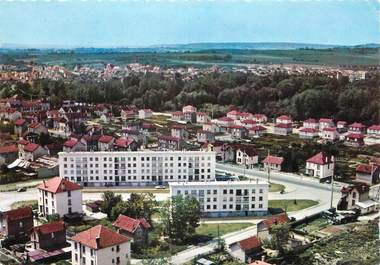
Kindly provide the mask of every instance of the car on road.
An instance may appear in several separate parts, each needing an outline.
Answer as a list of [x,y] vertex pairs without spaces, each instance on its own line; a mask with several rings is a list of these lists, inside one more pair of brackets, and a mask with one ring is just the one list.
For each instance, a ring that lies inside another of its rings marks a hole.
[[166,187],[162,185],[159,185],[155,186],[155,189],[165,189]]
[[24,187],[17,189],[17,192],[25,192],[28,190]]

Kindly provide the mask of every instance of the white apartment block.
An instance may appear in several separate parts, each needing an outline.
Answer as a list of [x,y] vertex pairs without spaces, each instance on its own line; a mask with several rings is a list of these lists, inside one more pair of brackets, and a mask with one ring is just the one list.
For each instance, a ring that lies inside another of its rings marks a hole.
[[60,177],[55,177],[44,182],[37,187],[38,191],[38,211],[40,215],[45,216],[54,214],[58,214],[61,218],[62,217],[67,214],[76,213],[82,213],[82,198],[81,187],[77,184],[69,181]]
[[202,213],[204,217],[244,216],[248,216],[263,215],[267,214],[268,208],[268,184],[266,181],[252,180],[250,181],[220,181],[198,182],[175,182],[169,183],[171,197],[180,195],[185,196],[193,196],[199,201]]
[[60,176],[72,181],[83,184],[83,186],[135,186],[158,185],[165,184],[169,182],[194,181],[210,181],[215,179],[215,152],[209,151],[148,151],[127,152],[73,152],[69,153],[63,152],[59,153],[59,166]]

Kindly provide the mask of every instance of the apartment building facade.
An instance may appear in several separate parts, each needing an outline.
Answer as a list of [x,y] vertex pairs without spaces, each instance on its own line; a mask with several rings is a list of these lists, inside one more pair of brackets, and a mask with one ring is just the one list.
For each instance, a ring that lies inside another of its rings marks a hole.
[[207,151],[138,151],[136,152],[127,151],[123,152],[73,152],[69,153],[63,152],[59,153],[60,176],[71,181],[82,184],[84,186],[137,186],[160,185],[176,181],[210,181],[215,179],[215,152]]
[[268,208],[268,184],[266,181],[253,180],[249,181],[219,181],[197,182],[175,182],[169,183],[171,197],[180,195],[185,196],[192,196],[196,198],[200,204],[201,210],[204,217],[215,217],[238,216],[258,216],[267,214]]

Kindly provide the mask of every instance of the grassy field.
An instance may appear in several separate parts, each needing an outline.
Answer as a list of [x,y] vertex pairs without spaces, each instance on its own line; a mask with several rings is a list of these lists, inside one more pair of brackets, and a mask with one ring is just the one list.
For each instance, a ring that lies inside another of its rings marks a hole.
[[11,205],[11,209],[16,209],[22,207],[31,206],[32,208],[36,208],[38,204],[38,201],[36,200],[27,200],[25,201],[20,201],[16,202]]
[[0,187],[0,192],[16,191],[19,188],[23,187],[27,188],[31,188],[35,187],[40,184],[43,180],[44,179],[36,179],[32,180],[29,180],[12,183],[6,184],[1,184]]
[[208,236],[214,238],[218,236],[218,225],[219,227],[219,235],[222,236],[226,234],[244,229],[254,225],[251,223],[222,223],[220,224],[202,224],[198,227],[196,229],[196,233],[197,235],[201,235]]
[[167,188],[163,189],[147,188],[120,188],[116,189],[112,188],[85,188],[84,187],[83,192],[88,193],[96,193],[108,191],[112,191],[115,193],[169,193],[169,189]]
[[318,203],[317,201],[309,200],[269,200],[269,208],[280,208],[285,211],[288,212],[297,211],[310,207],[317,205]]
[[270,183],[269,193],[270,192],[278,192],[285,189],[285,186],[281,184],[275,183]]

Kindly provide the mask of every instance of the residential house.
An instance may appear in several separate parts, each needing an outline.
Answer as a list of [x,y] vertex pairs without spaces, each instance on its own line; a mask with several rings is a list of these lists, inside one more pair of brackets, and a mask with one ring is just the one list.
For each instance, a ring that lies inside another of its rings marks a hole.
[[17,159],[18,155],[18,149],[17,145],[13,144],[14,145],[8,145],[0,147],[0,166],[6,164],[8,164],[12,162]]
[[258,154],[254,146],[250,145],[238,145],[236,148],[236,163],[240,165],[242,165],[249,168],[253,168],[254,165],[258,164]]
[[133,119],[137,116],[135,111],[130,109],[122,109],[121,112],[121,117],[123,121],[125,121],[129,119]]
[[193,106],[189,105],[187,105],[188,106],[184,106],[182,109],[183,114],[184,113],[189,112],[195,113],[197,112],[197,108]]
[[380,136],[380,125],[374,125],[370,126],[367,130],[367,133],[370,135]]
[[337,129],[334,127],[326,127],[320,132],[319,136],[323,139],[331,142],[335,141],[338,137]]
[[109,265],[118,264],[120,265],[129,264],[131,260],[131,254],[130,239],[102,225],[98,225],[79,233],[71,237],[71,251],[72,259],[71,261],[72,265],[90,265],[88,264]]
[[152,117],[153,115],[153,113],[151,109],[141,109],[138,111],[138,115],[139,119],[147,119]]
[[337,209],[340,210],[350,210],[355,209],[355,206],[357,202],[363,202],[368,200],[369,198],[369,186],[366,184],[355,184],[357,185],[352,185],[345,187],[342,188],[341,191],[342,196],[337,205]]
[[98,135],[89,135],[87,134],[80,138],[80,142],[86,146],[88,152],[89,151],[97,151],[99,143],[98,144],[99,138],[102,136]]
[[211,122],[206,122],[202,124],[202,129],[208,131],[215,133],[219,131],[219,127],[215,124]]
[[172,114],[171,119],[175,121],[180,121],[184,120],[184,116],[183,112],[178,111],[173,113]]
[[290,220],[287,214],[285,213],[280,213],[282,214],[273,215],[257,223],[257,235],[260,240],[263,240],[270,239],[270,230],[273,225],[277,225],[284,224],[288,223]]
[[262,161],[265,170],[268,170],[268,167],[270,170],[281,171],[282,169],[282,165],[284,161],[284,158],[282,157],[280,157],[269,155]]
[[356,168],[356,179],[354,179],[358,182],[364,183],[370,186],[380,183],[380,166],[379,166],[375,164],[359,164]]
[[229,111],[226,115],[226,117],[227,117],[233,120],[239,120],[240,118],[240,112],[236,110],[231,110],[233,111]]
[[117,151],[137,151],[138,147],[138,143],[133,139],[125,138],[126,137],[121,137],[117,139],[116,139],[114,143],[114,149]]
[[334,175],[334,157],[328,155],[324,152],[319,152],[319,153],[313,156],[306,161],[306,174],[315,177],[322,179],[326,178],[331,177]]
[[252,120],[253,118],[253,114],[248,112],[241,112],[240,115],[240,120]]
[[289,116],[283,115],[282,115],[276,118],[276,124],[290,124],[292,126],[293,121],[292,120]]
[[345,140],[344,144],[348,146],[359,147],[364,145],[364,135],[361,133],[349,133],[345,136]]
[[140,218],[136,219],[120,214],[116,220],[113,224],[113,226],[117,229],[118,233],[126,236],[130,238],[132,238],[132,243],[140,245],[144,245],[148,243],[148,233],[151,227],[151,226],[147,221],[145,218]]
[[254,137],[259,137],[265,134],[267,130],[266,128],[260,125],[254,125],[256,126],[252,126],[249,130],[249,136]]
[[262,114],[254,114],[252,118],[252,119],[258,123],[265,123],[267,122],[267,118],[266,115]]
[[242,120],[240,121],[240,125],[241,125],[248,129],[249,130],[255,126],[256,126],[256,121],[255,121],[251,119],[244,119],[246,120]]
[[1,109],[0,112],[0,119],[4,120],[13,121],[14,121],[21,118],[22,116],[21,112],[14,108],[7,108],[5,109]]
[[278,123],[274,125],[274,128],[273,133],[277,135],[281,135],[286,136],[292,133],[293,131],[292,124],[290,123]]
[[159,149],[162,150],[180,150],[182,149],[184,144],[183,140],[177,137],[165,135],[161,135],[158,140]]
[[317,129],[311,128],[303,128],[299,130],[299,137],[302,139],[313,139],[317,137],[318,137],[319,133]]
[[215,122],[216,124],[220,126],[227,127],[232,126],[234,124],[234,120],[232,118],[226,117],[222,117],[218,119]]
[[204,143],[208,142],[211,143],[215,141],[215,136],[213,132],[205,130],[198,130],[197,133],[197,142]]
[[351,124],[348,127],[348,131],[351,133],[358,133],[362,134],[365,133],[366,129],[366,126],[361,123],[356,122]]
[[323,118],[319,119],[319,129],[322,130],[325,128],[327,128],[334,127],[335,125],[332,119],[326,118]]
[[250,237],[245,239],[237,242],[230,245],[228,251],[231,255],[232,256],[242,262],[251,262],[258,254],[262,249],[262,244],[260,239],[256,236],[252,236]]
[[15,120],[14,125],[14,133],[19,136],[20,136],[26,131],[27,127],[27,123],[25,119],[20,118],[20,119]]
[[183,115],[183,120],[187,123],[196,123],[196,119],[197,117],[196,112],[184,112]]
[[22,240],[26,238],[29,238],[31,229],[33,228],[33,212],[31,207],[22,207],[17,209],[1,212],[0,213],[0,235],[3,237],[8,239],[12,241],[17,241]]
[[29,124],[28,129],[28,133],[33,133],[39,135],[43,134],[47,134],[48,133],[48,129],[43,125],[42,124],[37,122],[32,122],[34,123]]
[[303,122],[303,128],[318,129],[319,129],[319,124],[315,119],[309,118],[311,119],[308,119],[304,121]]
[[34,249],[55,250],[63,247],[67,245],[66,238],[66,229],[64,221],[55,221],[50,223],[44,224],[37,226],[32,229],[31,240]]
[[[25,160],[30,161],[34,161],[38,158],[45,155],[48,155],[49,153],[48,149],[41,146],[39,144],[31,143],[28,142],[26,145],[19,144],[19,158]],[[23,146],[21,150],[21,153],[20,150],[20,146]]]
[[114,137],[107,135],[103,135],[99,138],[98,143],[98,150],[101,151],[108,151],[113,150],[114,140],[115,140]]
[[239,139],[243,139],[248,137],[248,129],[243,126],[236,125],[232,125],[228,127],[228,130],[230,134],[232,137],[233,138]]
[[212,151],[216,153],[216,161],[221,162],[230,162],[235,161],[235,154],[234,150],[231,145],[228,144],[223,142],[217,141],[213,143],[206,143],[202,146],[202,150],[205,151]]
[[[67,214],[77,213],[81,214],[83,212],[82,207],[82,196],[81,187],[77,184],[65,179],[61,177],[55,177],[41,183],[37,188],[38,190],[38,211],[40,215],[45,216],[54,214],[58,214],[61,218],[62,217]],[[64,170],[68,171],[73,169],[65,168]]]
[[196,123],[204,124],[205,123],[210,121],[210,118],[206,113],[202,112],[197,112],[196,115]]
[[66,152],[74,152],[83,151],[87,151],[87,146],[79,140],[75,139],[70,139],[65,142],[64,141],[63,147],[63,151]]
[[171,126],[171,136],[174,137],[178,138],[182,140],[187,140],[189,136],[189,134],[187,130],[186,131],[186,126],[182,125],[178,125],[176,124]]

